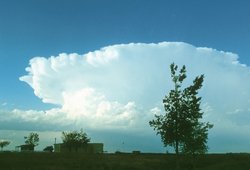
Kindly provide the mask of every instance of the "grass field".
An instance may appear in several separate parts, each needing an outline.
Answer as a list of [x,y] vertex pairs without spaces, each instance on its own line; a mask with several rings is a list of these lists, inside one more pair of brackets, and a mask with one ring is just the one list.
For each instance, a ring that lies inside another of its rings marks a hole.
[[[170,170],[174,169],[175,165],[175,159],[174,155],[158,154],[101,154],[85,155],[78,153],[10,153],[0,153],[0,170]],[[208,154],[197,157],[196,162],[196,168],[194,169],[201,170],[250,170],[250,154]],[[185,157],[181,157],[181,170],[187,170],[192,169],[191,162],[190,158]]]

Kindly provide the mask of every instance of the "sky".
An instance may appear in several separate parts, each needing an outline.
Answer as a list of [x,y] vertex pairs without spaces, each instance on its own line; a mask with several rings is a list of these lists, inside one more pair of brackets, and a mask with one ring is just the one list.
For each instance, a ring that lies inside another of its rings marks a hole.
[[35,0],[0,0],[0,75],[1,79],[0,84],[0,138],[12,141],[7,149],[13,150],[16,146],[24,143],[24,136],[34,131],[40,134],[40,142],[37,151],[53,144],[56,138],[57,142],[61,142],[61,131],[84,129],[93,142],[103,142],[107,152],[140,150],[144,152],[165,152],[172,148],[164,148],[160,139],[149,125],[148,121],[152,120],[155,114],[163,114],[162,98],[172,89],[169,66],[173,61],[180,66],[187,65],[187,80],[185,85],[190,84],[195,77],[201,74],[205,75],[204,84],[199,94],[202,98],[201,106],[204,113],[203,121],[208,121],[215,125],[209,132],[208,144],[210,153],[243,152],[250,152],[250,67],[249,49],[250,39],[250,2],[243,0],[146,0]]

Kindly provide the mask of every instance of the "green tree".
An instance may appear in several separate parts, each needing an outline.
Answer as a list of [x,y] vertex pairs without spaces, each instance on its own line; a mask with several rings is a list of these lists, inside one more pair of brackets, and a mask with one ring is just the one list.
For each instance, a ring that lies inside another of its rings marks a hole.
[[31,132],[29,135],[24,137],[25,141],[25,144],[29,145],[36,146],[39,144],[39,135],[36,133]]
[[43,150],[43,151],[48,152],[53,152],[54,149],[53,146],[46,146]]
[[1,139],[0,144],[1,150],[2,152],[4,147],[9,145],[10,143],[10,141],[2,140]]
[[170,91],[168,95],[166,95],[163,101],[165,111],[165,115],[155,115],[155,119],[148,122],[161,137],[164,146],[169,146],[175,148],[176,158],[176,164],[178,170],[179,166],[179,152],[195,154],[198,153],[203,153],[207,151],[207,147],[208,129],[213,127],[208,123],[199,122],[202,117],[203,113],[200,108],[201,98],[197,96],[198,92],[202,85],[204,79],[204,75],[199,76],[195,78],[192,85],[182,89],[182,84],[186,77],[186,69],[185,65],[178,71],[178,66],[173,63],[170,65],[171,73],[171,77],[174,84],[174,89]]
[[79,131],[64,132],[63,130],[62,135],[63,144],[68,148],[69,148],[69,151],[73,150],[71,149],[74,148],[76,152],[77,151],[79,147],[83,146],[84,145],[85,145],[90,142],[90,138],[88,138],[86,133],[84,133],[82,129],[78,132]]

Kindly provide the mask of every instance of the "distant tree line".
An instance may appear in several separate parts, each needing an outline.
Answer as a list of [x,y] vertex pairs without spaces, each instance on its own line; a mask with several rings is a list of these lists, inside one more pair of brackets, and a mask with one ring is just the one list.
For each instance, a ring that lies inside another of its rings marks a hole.
[[[61,136],[63,143],[63,145],[69,149],[70,151],[74,149],[76,152],[78,148],[83,146],[90,142],[90,139],[85,132],[84,133],[82,128],[80,131],[67,131],[69,132],[64,131],[62,132],[62,136]],[[33,148],[39,145],[40,138],[38,133],[31,132],[26,136],[24,136],[25,142],[24,140],[25,145],[31,146],[31,148]],[[4,150],[2,149],[10,144],[10,141],[6,140],[0,140],[0,147],[2,152]],[[48,146],[44,148],[43,151],[47,151],[52,152],[53,150],[53,146]]]
[[[90,142],[90,139],[85,132],[84,133],[82,128],[80,131],[67,131],[69,132],[64,131],[62,132],[62,136],[61,136],[63,143],[63,145],[69,149],[70,151],[74,149],[76,152],[78,148],[83,146]],[[40,138],[38,133],[31,132],[26,136],[24,136],[25,141],[25,145],[28,145],[32,147],[30,148],[33,148],[39,145]],[[0,144],[1,150],[2,151],[4,150],[2,149],[10,144],[10,141],[6,140],[0,140]],[[44,148],[43,151],[47,151],[52,152],[54,148],[52,147],[54,146],[48,146]]]

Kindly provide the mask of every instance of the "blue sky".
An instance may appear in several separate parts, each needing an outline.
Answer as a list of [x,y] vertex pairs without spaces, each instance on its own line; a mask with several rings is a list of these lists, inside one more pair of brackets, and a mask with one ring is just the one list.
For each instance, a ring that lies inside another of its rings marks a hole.
[[[170,83],[168,66],[172,61],[189,66],[187,70],[190,74],[190,81],[195,76],[207,72],[207,81],[202,92],[204,107],[206,115],[205,120],[214,121],[225,119],[223,127],[220,122],[215,122],[215,126],[221,124],[211,132],[210,148],[212,152],[249,151],[247,143],[250,139],[238,133],[237,128],[244,132],[248,132],[247,119],[250,123],[248,95],[249,74],[250,14],[250,2],[243,0],[236,1],[194,0],[187,1],[183,0],[115,0],[34,0],[0,0],[0,74],[1,80],[0,91],[1,117],[7,117],[1,122],[2,138],[9,138],[3,135],[11,129],[13,134],[20,133],[25,133],[29,130],[34,130],[42,133],[56,131],[59,139],[61,134],[57,131],[83,127],[90,132],[94,140],[104,141],[110,150],[119,150],[121,141],[127,140],[130,144],[123,146],[125,151],[132,148],[150,151],[162,151],[160,140],[146,124],[133,125],[141,115],[146,123],[150,118],[149,112],[162,110],[160,102],[162,98],[171,87],[164,84]],[[101,118],[106,128],[100,128],[100,122],[93,123],[97,112],[106,115]],[[144,74],[149,77],[140,80],[148,84],[142,89],[140,83],[131,84]],[[83,103],[75,102],[86,96],[86,103],[90,104],[93,108],[82,108]],[[145,142],[137,146],[139,140],[151,139],[152,135],[152,146]],[[243,141],[241,145],[230,146],[225,139],[236,142]],[[23,141],[15,135],[10,135],[11,140],[21,142]],[[226,85],[220,84],[216,87],[216,81],[223,78]],[[52,59],[58,72],[51,72]],[[49,123],[52,118],[58,118],[58,114],[61,119],[57,122]],[[116,134],[117,140],[110,141],[110,134]],[[77,123],[78,115],[87,117]],[[32,68],[34,74],[25,70],[26,66]],[[231,101],[234,97],[238,97],[238,105]],[[145,135],[135,137],[138,132],[145,132]],[[229,64],[235,62],[241,63],[234,67]],[[161,42],[181,42],[176,44],[160,43]],[[42,146],[49,143],[51,139],[46,139]],[[29,81],[35,77],[40,81],[34,82]],[[159,70],[161,64],[165,64],[165,69]],[[228,133],[230,128],[234,128],[232,134]],[[84,115],[80,110],[85,110],[88,114]],[[202,54],[208,57],[201,60]],[[42,71],[51,77],[43,76]],[[118,114],[112,116],[111,110]],[[222,95],[228,99],[225,103]],[[60,62],[67,63],[60,67]],[[194,59],[190,56],[201,56]],[[216,96],[208,96],[214,92]],[[236,140],[234,133],[239,135]],[[153,81],[160,84],[153,85]],[[218,116],[217,113],[226,113]],[[77,83],[85,85],[80,87]],[[114,118],[113,122],[107,121]],[[118,135],[121,130],[123,135]],[[46,117],[44,113],[51,115]],[[225,147],[217,147],[221,144]],[[225,90],[221,92],[220,88]],[[219,102],[218,106],[215,101]]]

